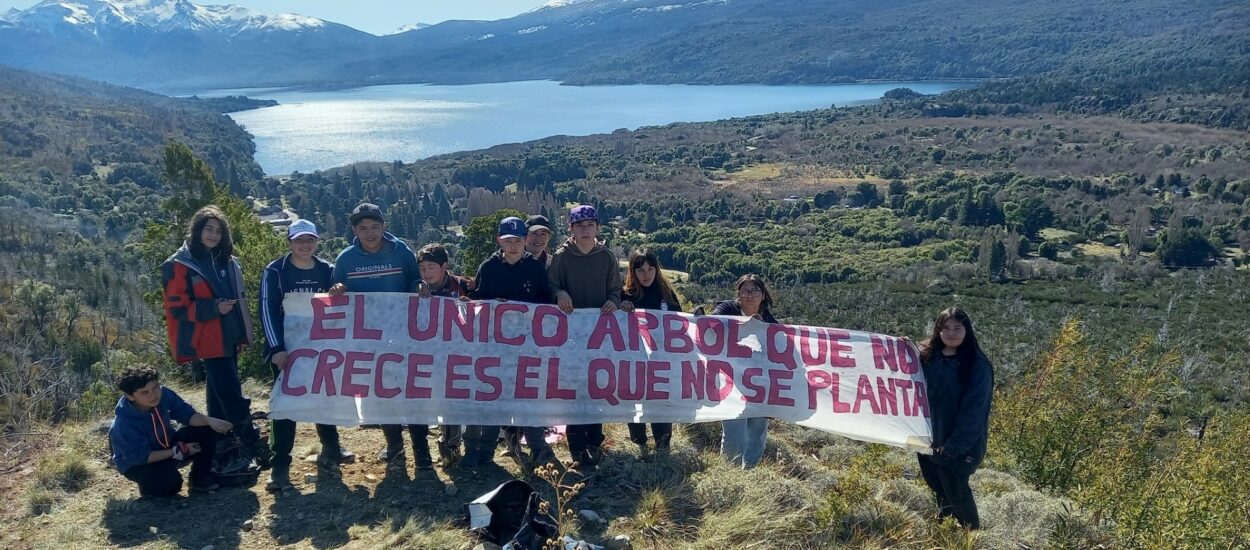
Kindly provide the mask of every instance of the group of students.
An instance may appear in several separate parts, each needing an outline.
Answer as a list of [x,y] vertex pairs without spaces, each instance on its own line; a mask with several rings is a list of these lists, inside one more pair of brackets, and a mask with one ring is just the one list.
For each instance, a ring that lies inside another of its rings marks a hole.
[[[568,214],[568,239],[549,254],[550,221],[542,215],[503,218],[497,229],[497,251],[480,265],[473,279],[452,275],[448,249],[435,243],[414,251],[387,230],[385,217],[377,205],[362,203],[349,214],[353,242],[331,263],[316,256],[320,238],[315,224],[299,219],[288,227],[289,252],[268,265],[262,275],[260,303],[265,358],[276,378],[286,361],[282,300],[287,293],[413,292],[428,296],[557,304],[567,314],[578,308],[594,308],[605,314],[638,309],[682,311],[681,300],[665,277],[656,254],[643,249],[632,253],[623,279],[615,256],[601,240],[598,212],[591,204],[574,206]],[[170,346],[177,362],[203,361],[205,367],[207,416],[197,413],[173,391],[160,385],[156,371],[148,367],[127,368],[117,385],[122,392],[110,437],[117,469],[139,485],[141,495],[166,496],[178,493],[183,482],[175,467],[182,461],[191,461],[191,490],[216,490],[210,471],[217,434],[234,433],[242,444],[265,456],[271,471],[266,487],[273,492],[288,488],[296,423],[289,420],[272,420],[269,445],[265,447],[251,421],[250,402],[241,392],[236,358],[251,339],[250,319],[243,294],[242,275],[224,213],[209,205],[193,215],[185,244],[162,265],[164,302]],[[933,425],[933,453],[918,455],[922,477],[937,494],[941,516],[951,515],[968,528],[980,527],[968,480],[985,454],[993,368],[980,349],[967,314],[953,307],[940,313],[922,352]],[[554,458],[543,427],[441,426],[436,447],[442,467],[475,468],[494,461],[501,433],[508,454],[523,464],[543,464]],[[732,463],[751,469],[764,457],[768,418],[748,418],[722,421],[721,453]],[[717,303],[710,314],[749,317],[776,324],[769,287],[757,275],[743,275],[734,285],[735,298]],[[391,465],[405,465],[404,431],[409,432],[417,470],[433,469],[426,425],[383,425],[386,445],[377,458]],[[565,434],[571,456],[585,473],[598,468],[605,439],[602,424],[567,425]],[[356,460],[356,455],[342,446],[335,426],[317,424],[321,448],[317,464],[325,469]],[[667,453],[672,437],[671,423],[650,424],[655,453]],[[647,425],[630,423],[630,440],[648,455]],[[170,418],[185,426],[173,432]]]

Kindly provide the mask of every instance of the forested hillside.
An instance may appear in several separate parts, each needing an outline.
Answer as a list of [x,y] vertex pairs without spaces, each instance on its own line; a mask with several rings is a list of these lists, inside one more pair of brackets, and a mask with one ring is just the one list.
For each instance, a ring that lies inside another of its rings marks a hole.
[[157,164],[168,139],[186,143],[196,151],[227,184],[242,192],[244,182],[256,181],[264,174],[251,156],[256,152],[250,135],[222,113],[273,104],[244,98],[180,99],[78,78],[32,73],[0,66],[0,130],[0,196],[8,197],[2,206],[13,208],[32,208],[73,216],[76,221],[115,238],[124,237],[156,209],[156,198],[162,191]]
[[[968,309],[998,374],[990,456],[974,481],[988,529],[974,535],[931,521],[932,505],[908,455],[778,424],[764,467],[744,475],[713,457],[716,432],[683,427],[672,460],[642,464],[616,432],[602,484],[577,503],[609,513],[608,522],[575,524],[577,534],[597,540],[628,533],[640,548],[741,548],[765,540],[779,548],[1018,548],[1022,547],[1239,548],[1245,546],[1250,478],[1240,446],[1249,435],[1245,326],[1250,325],[1250,139],[1243,6],[1219,2],[1189,6],[1101,1],[1063,9],[1032,4],[998,12],[978,3],[948,15],[936,1],[862,7],[881,18],[827,18],[828,37],[785,31],[803,67],[832,78],[829,37],[858,36],[851,26],[916,37],[897,47],[941,51],[941,25],[922,25],[925,14],[980,29],[950,31],[949,54],[966,65],[927,65],[916,57],[883,55],[871,68],[886,76],[895,62],[937,72],[981,66],[985,76],[1027,75],[930,98],[896,89],[877,105],[672,125],[577,138],[558,137],[406,163],[364,163],[309,173],[264,177],[251,159],[252,141],[220,112],[255,104],[249,100],[180,100],[73,79],[5,70],[0,88],[0,350],[0,415],[10,447],[1,488],[23,504],[3,512],[11,546],[108,545],[271,547],[278,545],[466,548],[460,499],[519,473],[511,470],[445,498],[453,478],[382,474],[372,463],[354,465],[343,479],[306,479],[296,494],[272,497],[256,489],[211,495],[205,519],[186,531],[184,509],[135,501],[122,489],[92,424],[106,416],[117,396],[110,386],[122,365],[156,363],[172,383],[200,390],[165,354],[152,269],[176,244],[190,205],[223,201],[245,236],[239,243],[249,289],[282,243],[248,212],[264,203],[317,221],[328,257],[348,244],[347,212],[363,199],[383,206],[394,232],[414,246],[443,241],[458,256],[473,248],[467,240],[502,207],[550,216],[560,239],[567,205],[584,201],[599,206],[609,244],[620,254],[643,246],[655,250],[691,306],[729,298],[731,281],[745,273],[760,273],[774,288],[782,321],[924,337],[935,312],[954,304]],[[794,64],[760,40],[761,57],[744,56],[740,73],[686,59],[681,66],[733,80]],[[262,399],[270,371],[252,352],[241,365],[252,395]],[[688,33],[717,32],[742,45],[736,22],[708,20]],[[344,430],[362,457],[379,450],[375,432]],[[659,59],[645,47],[614,50],[620,71],[632,70],[631,55]],[[757,12],[755,23],[781,24],[780,7]],[[797,2],[814,21],[817,3]],[[1039,32],[1036,20],[1043,17],[1055,32]],[[875,52],[867,29],[860,43]]]
[[1216,92],[1247,77],[1248,7],[1234,0],[1180,3],[1163,0],[1093,0],[1085,2],[1031,2],[1024,0],[908,0],[899,2],[796,0],[596,0],[559,3],[499,21],[451,21],[395,35],[376,37],[337,25],[290,33],[247,32],[233,37],[204,29],[111,28],[109,17],[79,25],[58,24],[52,31],[23,24],[20,18],[0,27],[0,62],[41,70],[83,75],[131,85],[186,89],[291,85],[342,86],[423,82],[454,83],[552,79],[572,84],[672,83],[697,84],[756,83],[781,84],[843,82],[857,80],[992,79],[1046,75],[1028,86],[1044,90],[1080,89],[1079,96],[1097,96],[1108,87],[1152,88],[1194,87]]

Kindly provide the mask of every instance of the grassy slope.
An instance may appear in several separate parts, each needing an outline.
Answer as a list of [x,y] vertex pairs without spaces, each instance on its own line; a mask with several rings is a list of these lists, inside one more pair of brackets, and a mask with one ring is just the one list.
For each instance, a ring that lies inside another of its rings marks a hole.
[[[216,548],[380,548],[397,546],[460,549],[474,544],[464,525],[463,503],[520,473],[512,464],[475,475],[463,472],[420,473],[392,471],[369,459],[383,446],[377,430],[343,429],[344,443],[363,459],[342,469],[342,478],[323,475],[314,481],[304,479],[316,469],[302,458],[317,452],[316,436],[310,425],[300,425],[292,475],[297,490],[274,497],[259,486],[160,501],[138,500],[136,487],[106,465],[107,446],[97,424],[77,424],[60,428],[42,464],[28,463],[4,490],[11,505],[0,516],[11,528],[2,536],[5,547]],[[575,502],[575,509],[593,509],[610,523],[576,525],[579,535],[595,543],[625,533],[637,548],[741,548],[765,541],[772,548],[859,547],[926,548],[968,543],[960,533],[931,521],[934,511],[931,495],[918,478],[914,459],[904,451],[865,445],[812,430],[774,422],[766,463],[752,472],[727,467],[714,452],[719,430],[714,423],[678,429],[670,458],[641,462],[622,425],[610,426],[608,452],[597,482]],[[978,547],[1003,548],[1043,545],[1058,521],[1086,531],[1087,520],[1064,511],[1064,502],[1039,494],[991,465],[973,477],[986,529],[976,537]],[[46,515],[32,515],[26,506],[40,476],[67,461],[66,456],[83,456],[90,481],[78,493],[62,493]],[[183,386],[181,394],[201,401],[202,388]],[[252,387],[249,393],[260,399],[264,388]],[[459,493],[449,497],[444,492],[454,483]],[[531,476],[529,482],[547,487]]]

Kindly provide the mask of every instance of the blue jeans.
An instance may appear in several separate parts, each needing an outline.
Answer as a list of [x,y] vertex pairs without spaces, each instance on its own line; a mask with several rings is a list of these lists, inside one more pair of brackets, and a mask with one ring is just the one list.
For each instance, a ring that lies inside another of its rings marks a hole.
[[721,454],[732,463],[748,469],[756,466],[763,456],[767,437],[768,417],[727,420],[722,421],[722,437]]

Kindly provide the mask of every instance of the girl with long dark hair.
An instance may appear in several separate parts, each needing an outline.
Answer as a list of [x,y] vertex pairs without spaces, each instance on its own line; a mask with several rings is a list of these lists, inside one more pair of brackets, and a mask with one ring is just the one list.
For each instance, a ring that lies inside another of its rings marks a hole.
[[233,253],[233,243],[229,224],[224,214],[217,206],[209,205],[198,210],[190,221],[185,243],[161,265],[168,341],[176,362],[183,363],[199,360],[204,364],[206,376],[206,399],[208,416],[228,420],[243,442],[263,459],[268,457],[268,448],[259,442],[259,434],[250,420],[250,400],[243,396],[238,371],[238,354],[251,343],[252,321],[247,309],[241,268]]
[[926,382],[933,432],[932,455],[918,454],[919,465],[925,482],[936,494],[940,517],[952,516],[967,529],[980,529],[979,516],[968,480],[985,457],[994,377],[992,365],[981,350],[970,318],[963,310],[953,307],[941,312],[935,320],[931,334],[920,353]]
[[[620,306],[622,310],[629,312],[637,309],[671,311],[682,311],[680,300],[666,277],[655,253],[647,249],[642,249],[635,252],[630,256],[623,289],[623,299]],[[651,430],[655,443],[655,450],[660,453],[667,453],[671,447],[672,423],[650,423]],[[630,438],[638,447],[642,456],[648,455],[646,423],[628,423]]]

